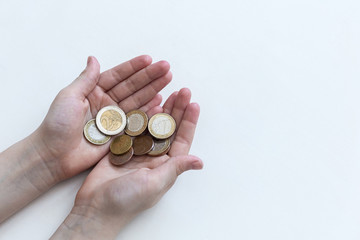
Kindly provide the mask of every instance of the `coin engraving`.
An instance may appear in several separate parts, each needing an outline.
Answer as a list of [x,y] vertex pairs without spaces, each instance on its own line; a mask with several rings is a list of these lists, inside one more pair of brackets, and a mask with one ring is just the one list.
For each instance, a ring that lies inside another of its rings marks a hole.
[[165,139],[170,137],[175,132],[176,126],[175,120],[168,114],[164,113],[159,113],[157,114],[156,114],[150,119],[148,128],[151,135],[158,139]]
[[144,117],[139,114],[136,113],[131,115],[128,118],[128,123],[131,123],[128,125],[128,129],[133,132],[139,131],[143,126],[144,124]]
[[117,106],[108,106],[104,107],[97,113],[96,118],[96,124],[98,128],[103,134],[107,135],[111,135],[111,136],[119,134],[125,128],[126,124],[126,116],[122,109]]
[[100,132],[96,126],[95,119],[90,119],[86,124],[84,128],[84,133],[85,137],[89,142],[97,145],[101,145],[107,143],[110,139],[110,137],[105,135]]
[[172,124],[171,123],[169,119],[163,116],[161,116],[157,118],[153,121],[152,127],[155,133],[162,135],[168,134],[166,133],[170,132]]
[[121,114],[114,110],[106,110],[101,116],[100,120],[101,124],[106,130],[110,131],[114,131],[120,128],[122,124],[122,119]]
[[92,138],[97,141],[101,141],[101,140],[106,138],[108,136],[103,135],[96,127],[95,124],[91,124],[90,126],[89,124],[88,132],[91,137]]
[[146,129],[148,124],[148,117],[145,112],[144,112],[141,110],[134,110],[126,114],[127,120],[127,124],[125,129],[125,133],[131,136],[138,136],[142,134]]

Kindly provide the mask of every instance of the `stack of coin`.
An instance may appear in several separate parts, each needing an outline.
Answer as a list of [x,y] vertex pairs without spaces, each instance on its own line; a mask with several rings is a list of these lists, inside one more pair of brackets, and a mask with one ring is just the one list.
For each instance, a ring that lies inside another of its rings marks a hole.
[[174,119],[168,114],[164,113],[158,113],[153,116],[149,121],[148,128],[150,134],[156,139],[154,142],[154,148],[148,154],[152,156],[159,156],[165,154],[170,150],[170,146],[171,142],[170,139],[173,134],[174,134],[176,127],[176,123]]
[[132,138],[127,135],[122,135],[115,137],[110,146],[111,155],[110,158],[111,163],[115,165],[121,165],[129,161],[132,157],[134,153],[134,148],[132,147],[133,143]]
[[[111,153],[109,158],[111,163],[115,165],[122,165],[129,161],[133,155],[140,156],[140,155],[159,156],[166,154],[170,149],[171,142],[170,138],[174,134],[176,127],[175,121],[169,114],[161,113],[156,114],[149,119],[145,112],[138,110],[134,110],[126,114],[117,106],[108,106],[101,109],[98,113],[95,119],[90,120],[84,127],[84,134],[87,140],[92,143],[97,145],[104,144],[110,140],[111,136],[117,135],[113,140],[110,145],[110,149]],[[124,134],[118,135],[118,134],[124,130]],[[148,130],[148,135],[146,130]]]
[[121,132],[125,128],[126,124],[126,118],[125,114],[122,109],[116,106],[108,106],[101,109],[97,114],[96,119],[92,119],[87,122],[84,128],[84,135],[87,140],[91,143],[97,145],[101,145],[106,143],[110,140],[111,136],[116,135]]

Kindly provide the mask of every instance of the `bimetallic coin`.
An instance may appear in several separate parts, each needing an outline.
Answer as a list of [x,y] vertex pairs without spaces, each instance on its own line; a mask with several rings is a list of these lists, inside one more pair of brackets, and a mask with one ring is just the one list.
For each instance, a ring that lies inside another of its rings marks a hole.
[[133,142],[130,136],[125,135],[121,135],[116,137],[115,137],[111,144],[110,145],[110,150],[113,154],[118,155],[124,154],[125,153],[131,149]]
[[154,145],[154,141],[153,141],[152,137],[151,137],[147,135],[143,135],[135,138],[133,141],[134,155],[142,155],[146,154],[151,151]]
[[140,110],[134,110],[126,114],[127,120],[127,124],[125,129],[125,133],[131,136],[137,136],[143,133],[147,127],[148,122],[148,118],[145,112],[144,112]]
[[150,118],[148,126],[148,129],[151,135],[158,139],[164,139],[168,138],[174,134],[176,127],[176,123],[174,119],[168,114],[164,113],[159,113],[154,115],[154,116]]
[[123,110],[116,106],[108,106],[103,108],[97,113],[96,120],[96,124],[99,130],[103,133],[107,135],[116,135],[123,131],[126,125],[126,116]]
[[91,119],[85,124],[84,129],[84,135],[87,140],[91,143],[97,145],[102,145],[108,142],[111,138],[110,136],[107,136],[100,132],[96,126],[95,119]]
[[130,150],[125,153],[121,155],[115,155],[111,153],[110,152],[109,159],[109,160],[112,164],[117,166],[122,165],[128,162],[132,158],[134,151],[132,147],[131,146]]
[[166,139],[164,140],[154,140],[154,146],[152,150],[148,153],[148,155],[153,156],[160,156],[166,154],[170,147],[170,139]]

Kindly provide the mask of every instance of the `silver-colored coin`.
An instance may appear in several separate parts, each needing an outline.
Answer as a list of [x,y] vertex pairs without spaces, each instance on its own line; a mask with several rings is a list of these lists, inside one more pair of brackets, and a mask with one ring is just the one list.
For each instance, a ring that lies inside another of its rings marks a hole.
[[96,126],[95,119],[91,119],[85,124],[84,129],[84,135],[87,140],[91,143],[97,145],[102,145],[108,142],[111,138],[110,136],[107,136],[101,133]]
[[148,153],[148,155],[153,156],[160,156],[165,154],[169,151],[170,147],[170,139],[168,138],[169,139],[159,140],[154,140],[154,146],[152,150]]
[[108,135],[116,135],[123,131],[126,125],[126,116],[123,110],[120,108],[116,106],[107,106],[103,108],[97,113],[96,120],[96,124],[98,128],[103,134]]
[[174,119],[169,114],[163,113],[158,113],[153,116],[149,121],[148,128],[149,131],[152,136],[158,139],[165,139],[170,137],[175,131],[176,127],[176,123]]
[[148,122],[148,118],[146,114],[146,113],[140,110],[134,110],[126,114],[127,118],[127,124],[125,129],[125,133],[131,136],[137,136],[141,134],[146,130]]

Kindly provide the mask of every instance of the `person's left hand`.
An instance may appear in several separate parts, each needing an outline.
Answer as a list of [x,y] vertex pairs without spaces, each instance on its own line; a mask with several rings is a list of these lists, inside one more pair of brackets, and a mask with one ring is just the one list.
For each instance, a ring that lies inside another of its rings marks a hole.
[[88,142],[83,135],[83,129],[86,122],[95,117],[97,112],[103,107],[109,105],[116,105],[123,109],[125,113],[134,109],[140,109],[147,111],[159,105],[162,100],[158,92],[163,88],[171,81],[172,75],[169,69],[169,65],[166,61],[162,61],[152,64],[152,60],[149,56],[143,55],[123,63],[111,69],[100,74],[100,67],[98,62],[95,57],[89,57],[86,68],[74,82],[60,92],[53,102],[47,115],[40,127],[32,134],[33,142],[42,144],[34,145],[54,178],[55,182],[71,177],[92,166],[100,160],[109,150],[110,140],[107,144],[100,146],[95,146]]

